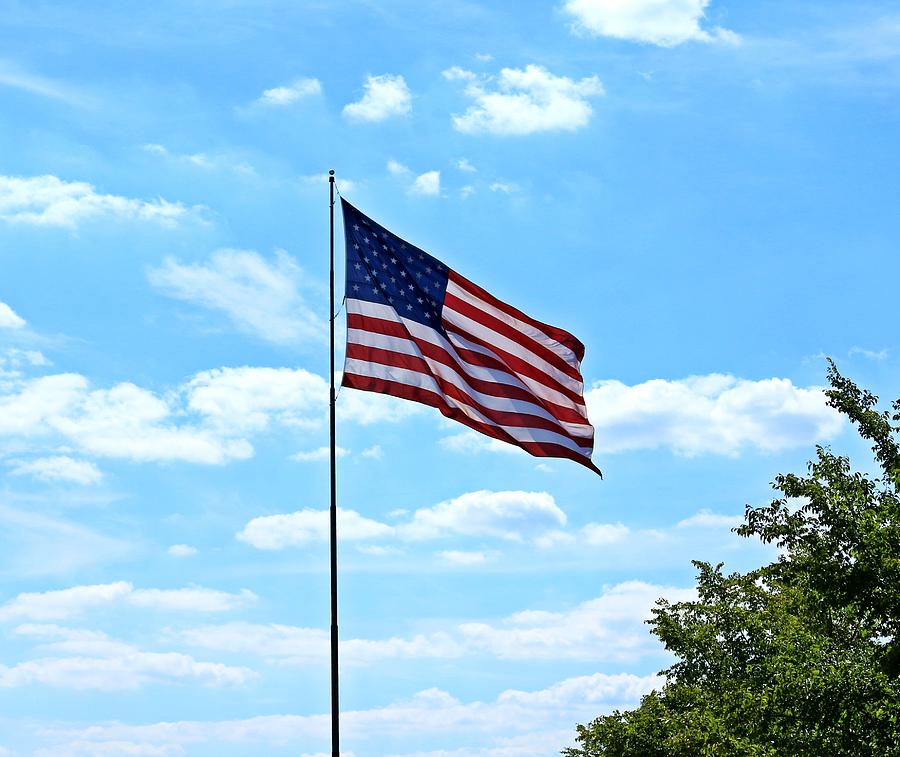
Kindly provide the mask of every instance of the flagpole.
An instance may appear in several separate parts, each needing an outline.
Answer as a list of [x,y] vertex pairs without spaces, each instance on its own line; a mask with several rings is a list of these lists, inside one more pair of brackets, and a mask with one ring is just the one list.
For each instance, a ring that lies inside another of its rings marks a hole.
[[338,629],[338,615],[337,592],[338,577],[337,568],[337,518],[336,495],[336,452],[335,429],[336,402],[334,364],[335,336],[334,229],[334,204],[335,173],[332,168],[329,172],[330,211],[330,401],[330,556],[331,606],[331,706],[332,728],[332,757],[340,757],[339,700]]

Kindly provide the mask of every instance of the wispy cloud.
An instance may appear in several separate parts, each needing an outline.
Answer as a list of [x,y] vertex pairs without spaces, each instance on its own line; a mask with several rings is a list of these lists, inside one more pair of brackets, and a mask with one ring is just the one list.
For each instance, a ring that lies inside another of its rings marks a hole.
[[324,342],[326,330],[325,320],[307,305],[304,290],[312,288],[303,271],[287,253],[279,250],[271,262],[254,251],[225,249],[214,252],[206,262],[190,264],[167,258],[161,266],[147,272],[151,284],[168,296],[224,313],[242,331],[253,334],[273,343],[298,345]]
[[0,85],[17,89],[42,97],[50,98],[76,106],[89,106],[94,99],[78,88],[64,81],[50,78],[29,72],[9,61],[0,60]]
[[103,474],[97,466],[89,461],[77,460],[67,456],[53,456],[24,461],[13,461],[11,474],[21,476],[26,475],[39,480],[50,482],[59,481],[76,483],[86,485],[99,483],[103,478]]

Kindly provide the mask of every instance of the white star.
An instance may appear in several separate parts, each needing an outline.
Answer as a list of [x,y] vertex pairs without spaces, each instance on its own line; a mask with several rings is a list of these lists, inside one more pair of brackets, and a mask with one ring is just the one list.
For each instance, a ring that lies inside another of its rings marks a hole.
[[397,264],[397,262],[398,262],[396,258],[392,257],[390,262],[393,264]]
[[355,267],[356,270],[360,270],[362,266],[361,265],[361,264],[357,262],[354,267]]
[[405,278],[407,274],[406,273],[406,272],[401,270],[400,275]]
[[364,243],[369,244],[369,240],[368,237],[364,237]]
[[354,243],[354,249],[358,250],[360,249],[358,244],[356,243]]
[[408,304],[407,307],[407,309],[411,311],[413,308],[414,307],[410,304]]
[[392,276],[390,280],[392,284],[396,283],[396,278]]
[[431,273],[432,271],[431,267],[427,265],[425,269],[426,273]]
[[424,314],[426,318],[430,318],[431,317],[429,313],[425,312],[427,313],[424,313]]
[[423,304],[424,302],[423,298],[420,297],[416,300],[420,303],[418,304]]
[[368,264],[370,261],[368,257],[364,257],[363,259],[366,264]]
[[371,276],[366,274],[365,279],[367,282],[371,282]]
[[411,292],[414,288],[415,287],[411,284],[409,285],[408,286],[409,290],[411,290]]
[[352,287],[354,291],[359,291],[359,285],[355,284],[354,283],[353,287]]
[[358,232],[360,229],[359,225],[358,224],[354,224],[353,229]]
[[408,260],[409,263],[413,263],[414,261],[415,260],[411,257],[409,257]]

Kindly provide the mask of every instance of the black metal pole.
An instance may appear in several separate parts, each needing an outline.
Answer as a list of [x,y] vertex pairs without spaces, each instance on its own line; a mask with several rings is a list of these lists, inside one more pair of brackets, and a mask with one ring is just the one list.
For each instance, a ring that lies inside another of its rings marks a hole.
[[331,588],[331,705],[332,727],[332,757],[340,757],[339,695],[338,620],[337,587],[338,582],[337,561],[337,518],[336,495],[336,457],[335,424],[336,402],[334,372],[335,333],[334,232],[334,169],[329,171],[330,209],[330,382],[330,566]]

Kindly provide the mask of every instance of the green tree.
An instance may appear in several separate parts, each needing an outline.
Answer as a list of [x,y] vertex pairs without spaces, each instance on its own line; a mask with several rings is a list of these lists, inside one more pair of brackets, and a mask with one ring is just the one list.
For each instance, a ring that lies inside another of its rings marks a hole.
[[664,672],[666,685],[644,697],[636,710],[617,712],[577,727],[577,748],[563,750],[565,757],[670,757],[716,755],[823,757],[900,756],[900,442],[900,399],[887,411],[877,410],[878,398],[844,378],[830,361],[828,403],[849,418],[861,436],[871,442],[877,475],[852,471],[849,460],[820,446],[805,475],[779,475],[773,484],[780,496],[764,508],[746,508],[745,521],[736,532],[779,546],[778,561],[745,574],[724,574],[720,565],[697,562],[697,600],[677,603],[659,600],[649,625],[678,661]]

